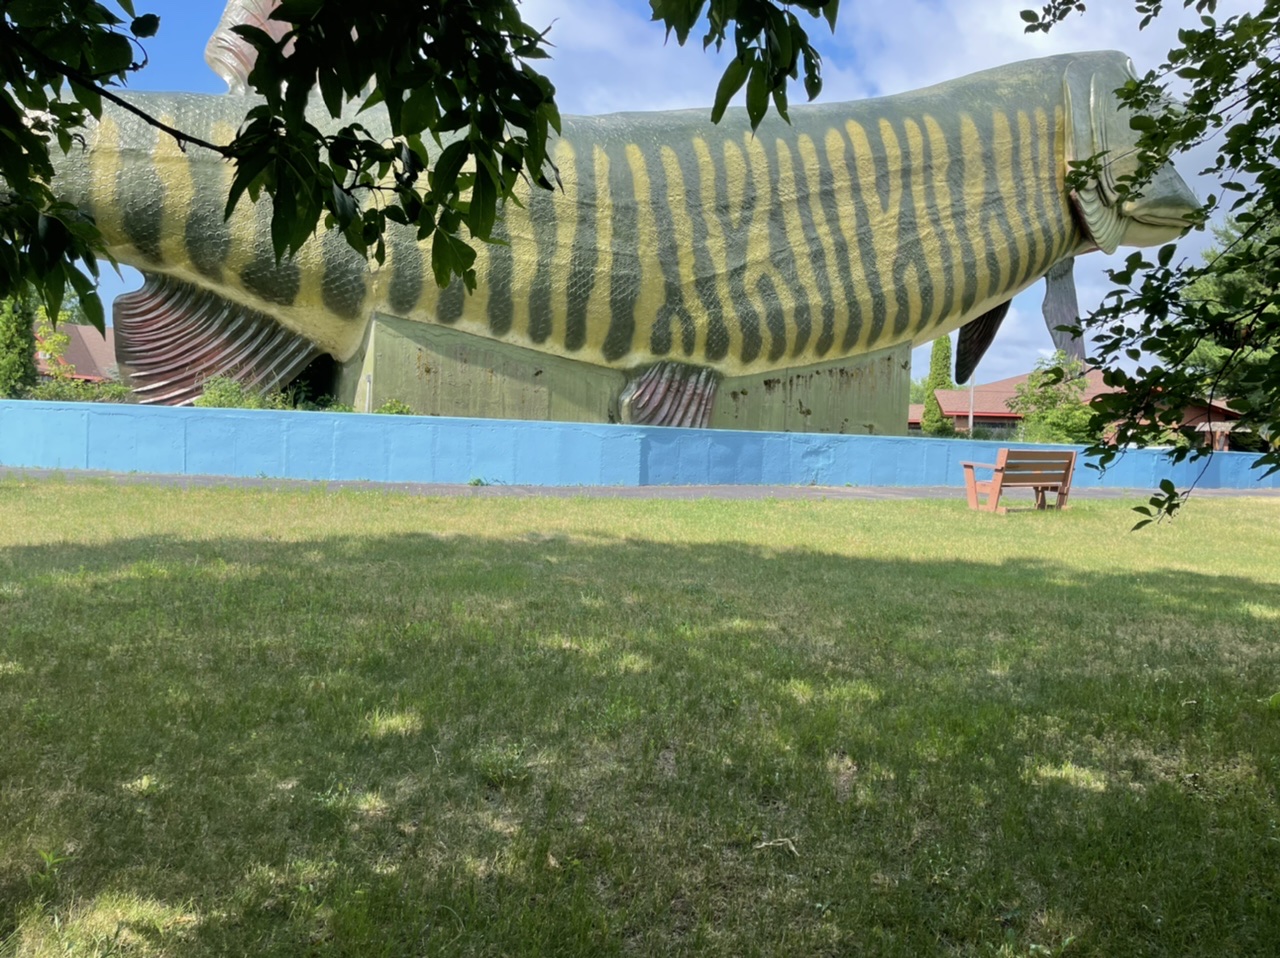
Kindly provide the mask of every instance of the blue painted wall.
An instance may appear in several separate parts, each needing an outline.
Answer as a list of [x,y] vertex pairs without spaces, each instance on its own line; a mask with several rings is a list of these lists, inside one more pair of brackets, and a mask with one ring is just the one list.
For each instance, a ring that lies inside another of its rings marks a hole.
[[[531,485],[663,485],[752,484],[855,486],[963,486],[963,460],[991,462],[1002,443],[912,438],[672,429],[652,427],[327,413],[149,407],[125,405],[0,401],[0,466],[29,468],[329,480],[360,479],[393,482],[462,483],[481,479],[489,483]],[[1202,488],[1280,487],[1280,473],[1260,481],[1249,454],[1219,453],[1206,463],[1171,465],[1158,452],[1131,451],[1100,477],[1094,469],[1077,468],[1076,485],[1152,489],[1166,476],[1182,487],[1194,481]]]

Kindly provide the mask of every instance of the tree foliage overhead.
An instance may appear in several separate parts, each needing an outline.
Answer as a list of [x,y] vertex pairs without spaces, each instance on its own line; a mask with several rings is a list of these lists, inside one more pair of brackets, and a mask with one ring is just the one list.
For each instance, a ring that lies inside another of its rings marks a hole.
[[[521,176],[542,189],[557,185],[547,143],[560,124],[552,84],[532,66],[548,54],[548,33],[523,21],[516,0],[281,0],[268,31],[248,24],[235,29],[258,53],[247,87],[261,96],[231,145],[205,144],[237,164],[227,212],[246,194],[273,198],[272,239],[278,257],[297,250],[320,226],[340,229],[353,248],[382,261],[387,223],[407,224],[432,243],[433,276],[441,286],[457,275],[474,287],[472,242],[490,240],[498,212]],[[78,294],[91,321],[102,329],[102,307],[93,288],[101,242],[92,223],[56,202],[48,187],[51,148],[66,150],[88,116],[96,116],[131,72],[145,65],[143,41],[161,26],[156,16],[135,13],[133,0],[5,0],[0,6],[0,178],[0,298],[33,284],[54,316],[67,284]],[[821,62],[797,13],[834,23],[839,0],[651,0],[653,15],[681,45],[704,23],[703,47],[733,44],[734,54],[715,93],[713,120],[742,88],[753,127],[771,107],[786,117],[788,82],[801,76],[809,99],[821,90]],[[359,111],[377,106],[387,110],[393,136],[389,141],[369,135]],[[327,134],[309,122],[304,109],[316,94],[342,126]],[[168,130],[182,143],[202,142],[180,130]]]
[[155,34],[159,19],[152,15],[135,16],[132,0],[114,0],[113,9],[91,0],[6,0],[0,7],[0,197],[0,299],[6,299],[34,286],[50,315],[58,315],[67,285],[79,295],[89,318],[102,328],[102,308],[94,289],[101,241],[92,223],[77,215],[73,208],[57,202],[48,184],[53,174],[49,146],[66,151],[88,115],[100,116],[102,99],[146,61],[139,41]]
[[[1176,243],[1164,246],[1151,258],[1137,251],[1109,275],[1115,287],[1083,325],[1092,335],[1106,383],[1119,391],[1093,400],[1099,422],[1117,422],[1114,444],[1098,448],[1103,466],[1114,458],[1118,445],[1158,442],[1177,421],[1184,407],[1204,399],[1230,400],[1242,412],[1241,427],[1280,438],[1280,317],[1273,302],[1280,280],[1280,164],[1280,0],[1264,0],[1256,11],[1216,20],[1217,0],[1183,0],[1182,8],[1198,18],[1179,33],[1179,45],[1169,52],[1166,62],[1120,91],[1121,99],[1143,114],[1134,121],[1142,164],[1137,178],[1126,186],[1136,188],[1169,158],[1207,143],[1215,155],[1206,172],[1217,182],[1217,191],[1206,199],[1202,218],[1225,214],[1235,215],[1234,237],[1215,255],[1198,264],[1178,255]],[[1085,12],[1086,3],[1052,0],[1039,11],[1023,11],[1028,31],[1046,30],[1075,12]],[[1169,13],[1159,1],[1135,0],[1139,27]],[[1256,464],[1268,474],[1280,468],[1280,448],[1273,446],[1259,456]],[[1209,344],[1220,348],[1212,377],[1197,359]],[[1156,505],[1165,513],[1175,512],[1182,497],[1167,488]],[[1155,108],[1171,90],[1186,108],[1162,111]],[[1202,454],[1199,447],[1174,449],[1174,459]]]

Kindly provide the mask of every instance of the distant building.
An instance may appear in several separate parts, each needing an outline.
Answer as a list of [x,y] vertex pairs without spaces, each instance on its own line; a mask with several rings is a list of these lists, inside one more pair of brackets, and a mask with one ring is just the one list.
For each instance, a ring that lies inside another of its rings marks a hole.
[[37,369],[41,378],[53,378],[55,362],[64,372],[70,368],[70,378],[92,382],[101,382],[118,379],[113,337],[106,337],[93,326],[62,323],[57,326],[57,332],[68,336],[68,344],[61,357],[53,358],[42,350],[40,338],[37,332]]
[[[1016,396],[1018,387],[1026,383],[1029,373],[986,384],[976,385],[972,389],[936,390],[935,394],[944,414],[953,419],[957,433],[968,433],[971,408],[974,431],[987,431],[993,439],[1012,439],[1023,417],[1009,408],[1009,401]],[[1239,415],[1223,402],[1206,400],[1186,407],[1181,422],[1192,425],[1206,437],[1206,443],[1216,450],[1229,449],[1229,435]],[[1091,368],[1085,375],[1086,385],[1081,401],[1086,404],[1098,395],[1115,391],[1103,383],[1101,371]],[[920,434],[924,404],[911,404],[909,408],[908,427],[910,433]]]

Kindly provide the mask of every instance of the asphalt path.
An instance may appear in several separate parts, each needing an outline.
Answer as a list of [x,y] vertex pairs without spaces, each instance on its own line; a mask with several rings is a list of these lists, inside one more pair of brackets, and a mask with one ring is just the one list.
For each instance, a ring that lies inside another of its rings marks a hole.
[[[219,487],[231,487],[291,490],[365,490],[429,497],[524,497],[648,499],[688,500],[693,499],[826,499],[891,500],[914,499],[965,499],[964,487],[936,486],[891,487],[887,486],[682,485],[618,486],[568,486],[430,483],[272,479],[267,478],[128,473],[79,470],[55,470],[0,467],[0,479],[79,482],[102,482],[129,485],[153,485],[189,489]],[[1153,491],[1130,488],[1098,488],[1074,486],[1070,494],[1072,498],[1097,499],[1148,499]],[[1193,495],[1208,497],[1280,497],[1280,489],[1255,487],[1250,489],[1195,489]]]

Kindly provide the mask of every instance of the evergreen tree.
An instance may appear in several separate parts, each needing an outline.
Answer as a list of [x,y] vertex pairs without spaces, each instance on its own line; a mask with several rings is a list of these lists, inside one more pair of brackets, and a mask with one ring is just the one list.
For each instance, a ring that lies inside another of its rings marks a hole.
[[924,409],[922,417],[922,430],[925,435],[940,437],[951,436],[955,434],[954,420],[944,414],[935,394],[935,390],[957,388],[951,378],[952,350],[950,336],[941,336],[933,342],[930,361],[930,371],[925,387]]
[[0,301],[0,398],[20,398],[37,383],[37,368],[35,358],[36,343],[34,330],[35,310],[25,297],[18,296]]

